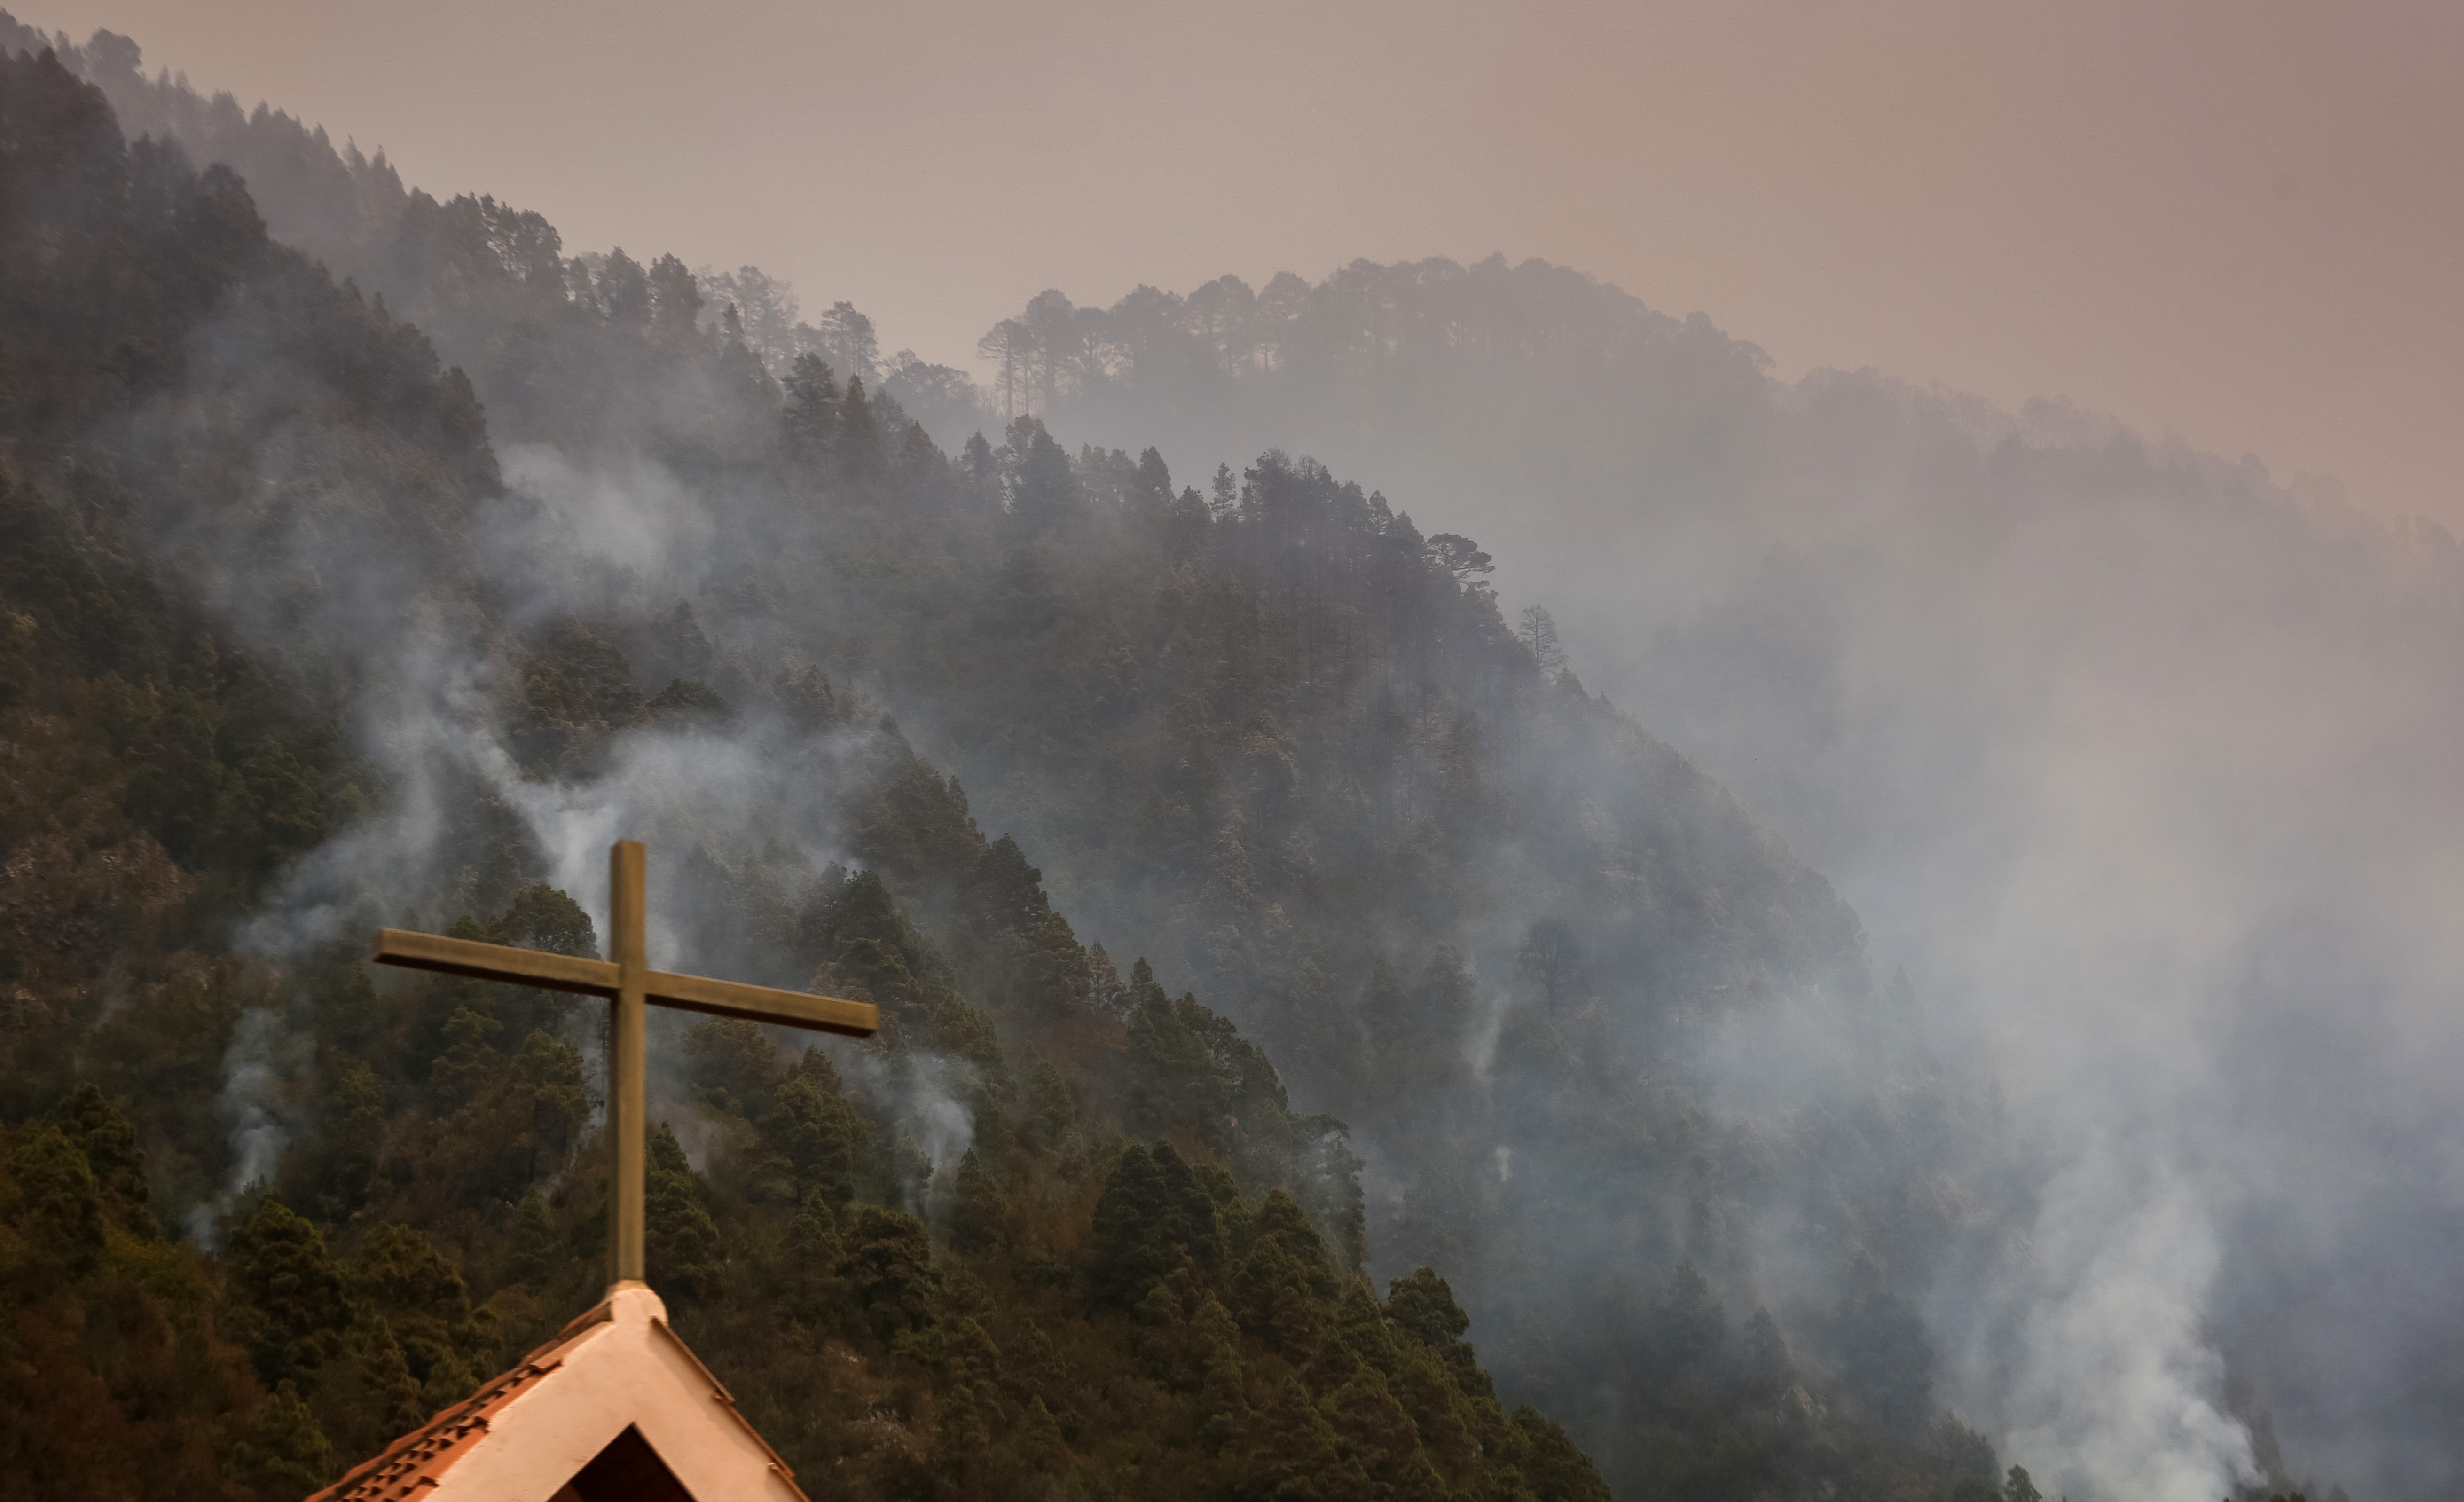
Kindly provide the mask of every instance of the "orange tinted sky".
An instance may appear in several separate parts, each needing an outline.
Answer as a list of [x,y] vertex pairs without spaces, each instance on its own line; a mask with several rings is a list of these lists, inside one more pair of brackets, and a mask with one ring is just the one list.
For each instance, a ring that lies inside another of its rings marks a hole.
[[1182,291],[1218,274],[1321,276],[1351,257],[1536,255],[1586,269],[1673,313],[1699,310],[1771,353],[1781,373],[1859,364],[1974,389],[2007,405],[2051,393],[2290,472],[2333,472],[2365,506],[2464,519],[2464,4],[1994,4],[1950,0],[1850,7],[1773,0],[1680,6],[1323,4],[795,5],[713,0],[693,7],[432,0],[422,6],[275,0],[8,0],[30,25],[132,33],[149,60],[388,150],[411,181],[438,191],[485,190],[549,214],[574,247],[676,252],[691,263],[756,263],[797,283],[809,311],[845,297],[875,317],[885,343],[962,364],[980,331],[1045,286],[1107,303],[1141,280]]

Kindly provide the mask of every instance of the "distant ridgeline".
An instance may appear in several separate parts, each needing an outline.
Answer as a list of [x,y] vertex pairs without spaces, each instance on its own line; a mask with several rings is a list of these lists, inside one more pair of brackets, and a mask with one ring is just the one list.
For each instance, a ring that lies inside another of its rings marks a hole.
[[[793,1052],[748,1024],[655,1033],[649,1273],[684,1330],[816,1496],[1649,1497],[2035,1495],[1937,1397],[1921,1300],[1989,1263],[2009,1215],[1958,1186],[2011,1152],[1991,1090],[1925,1065],[1897,993],[1869,981],[1854,915],[1705,778],[1561,669],[1543,618],[1501,620],[1480,548],[1280,453],[1183,489],[1155,453],[1066,452],[1031,418],[947,454],[889,393],[809,346],[772,369],[673,256],[569,258],[545,220],[481,198],[439,202],[287,118],[143,77],[121,38],[38,56],[45,39],[0,24],[0,917],[1,1495],[299,1495],[528,1348],[597,1296],[605,1194],[593,1122],[597,1011],[566,999],[438,978],[377,982],[361,960],[365,928],[403,917],[529,946],[595,953],[593,925],[554,877],[556,811],[598,796],[653,821],[667,799],[720,814],[661,826],[681,944],[748,978],[877,1001],[884,1041]],[[1718,1108],[1706,1062],[1786,1023],[1812,1084],[1752,1119]]]

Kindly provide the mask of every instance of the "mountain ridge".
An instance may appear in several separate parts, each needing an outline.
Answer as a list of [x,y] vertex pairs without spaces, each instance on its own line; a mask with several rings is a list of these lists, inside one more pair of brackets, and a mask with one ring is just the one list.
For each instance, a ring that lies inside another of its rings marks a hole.
[[[780,379],[721,321],[674,257],[562,259],[550,226],[499,205],[407,195],[378,300],[345,282],[341,367],[385,349],[358,396],[372,469],[301,467],[328,418],[275,413],[268,430],[309,440],[260,475],[272,506],[235,490],[136,521],[122,553],[176,516],[182,585],[317,706],[310,724],[197,755],[164,690],[73,686],[122,764],[186,768],[236,791],[187,855],[277,913],[333,926],[366,908],[371,870],[502,929],[532,909],[571,930],[588,850],[581,829],[617,811],[675,828],[711,805],[681,768],[730,766],[673,939],[912,1005],[913,1032],[976,1072],[965,1103],[924,1062],[765,1064],[752,1042],[697,1033],[695,1068],[667,1086],[715,1127],[666,1162],[671,1265],[714,1288],[774,1270],[702,1268],[721,1220],[751,1240],[847,1233],[836,1212],[780,1215],[802,1189],[842,1183],[869,1204],[912,1197],[959,1259],[993,1254],[991,1304],[964,1290],[927,1297],[928,1322],[962,1346],[1036,1278],[1111,1284],[1047,1208],[1027,1208],[1073,1182],[1076,1212],[1108,1224],[1100,1201],[1187,1194],[1155,1154],[1110,1139],[1100,1194],[1052,1143],[1060,1100],[1016,1056],[1021,1042],[1140,1062],[1065,1092],[1232,1168],[1206,1202],[1309,1289],[1310,1257],[1445,1253],[1477,1328],[1515,1330],[1507,1381],[1568,1415],[1623,1494],[1743,1494],[1822,1476],[1898,1495],[2026,1482],[1932,1403],[1932,1358],[1916,1306],[1945,1266],[1985,1267],[1999,1233],[1921,1204],[1966,1138],[1991,1157],[1995,1108],[1925,1060],[1898,989],[1867,977],[1854,916],[1721,790],[1508,630],[1481,576],[1491,562],[1467,538],[1423,537],[1381,497],[1272,450],[1208,497],[1175,485],[1158,453],[1068,453],[1028,419],[947,456],[880,391],[840,386],[816,356]],[[1292,1366],[1238,1409],[1313,1456],[1318,1425],[1369,1422],[1375,1388],[1406,1381],[1373,1331],[1418,1318],[1403,1275],[1366,1325],[1340,1278],[1296,1306],[1351,1335],[1275,1333],[1271,1302],[1239,1310],[1239,1273],[1214,1252],[1170,1251],[1117,1297],[1177,1299],[1180,1319],[1232,1317],[1244,1372]],[[583,1036],[531,1004],[483,1004],[466,992],[426,991],[396,1028],[399,1119],[419,1093],[509,1071],[585,1090]],[[919,1358],[937,1398],[1000,1415],[1021,1465],[1048,1464],[1055,1408],[948,1347]],[[1740,1049],[1837,1090],[1779,1125],[1705,1110],[1705,1049]],[[1210,1005],[1081,947],[1019,843],[977,832],[975,803],[1008,805],[1037,860],[1067,867],[1068,908],[1185,973]],[[1345,1108],[1377,1163],[1347,1205],[1345,1138],[1294,1112],[1244,1032],[1296,1061],[1309,1102]],[[811,1185],[789,1118],[860,1136],[833,1098],[876,1112],[877,1159]],[[1234,1414],[1213,1352],[1144,1350],[1164,1392],[1195,1384]],[[583,1243],[587,1194],[553,1204],[527,1251],[473,1244],[478,1264]],[[1329,1441],[1326,1475],[1436,1453],[1435,1409],[1382,1461],[1364,1439]],[[67,606],[45,599],[31,620],[29,688],[55,694],[48,651]],[[917,1169],[941,1101],[965,1105],[963,1160]],[[1242,1168],[1243,1123],[1290,1116],[1278,1166]],[[914,752],[889,707],[962,762],[972,799]],[[319,1007],[253,1008],[349,1053]],[[652,554],[610,548],[603,523],[654,519]],[[1735,1329],[1722,1301],[1797,1263]],[[407,319],[431,316],[466,367],[442,368]],[[1231,1136],[1173,1091],[1244,1102]],[[1584,1228],[1536,1248],[1515,1229],[1535,1212]],[[1544,1454],[1545,1494],[1582,1494],[1581,1469]],[[156,1150],[216,1136],[191,1085],[186,1124]],[[1064,1427],[1061,1474],[1106,1474]],[[320,1128],[282,1160],[337,1168]],[[917,1245],[894,1220],[866,1221],[867,1246]],[[112,438],[144,500],[146,445]],[[1792,1211],[1795,1188],[1835,1185],[1811,1215]],[[314,140],[267,111],[247,128]],[[34,1110],[33,1072],[12,1092],[12,1116]]]

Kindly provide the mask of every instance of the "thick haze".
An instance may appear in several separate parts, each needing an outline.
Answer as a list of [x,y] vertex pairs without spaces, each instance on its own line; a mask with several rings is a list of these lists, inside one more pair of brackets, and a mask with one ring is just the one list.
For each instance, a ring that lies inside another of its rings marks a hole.
[[[2413,11],[1911,10],[1858,30],[1811,6],[1432,19],[1426,10],[818,15],[705,7],[686,33],[605,11],[429,11],[416,30],[371,11],[58,5],[30,22],[132,33],[161,64],[378,145],[432,192],[490,191],[556,220],[569,247],[766,267],[818,306],[849,298],[899,346],[946,362],[1047,285],[1101,308],[1141,282],[1186,294],[1219,274],[1324,273],[1355,257],[1546,255],[1770,350],[1778,383],[1709,330],[1661,328],[1639,309],[1596,364],[1562,356],[1581,340],[1530,338],[1529,370],[1468,352],[1310,388],[1311,371],[1167,391],[1091,387],[1044,411],[1065,441],[1159,442],[1184,479],[1280,442],[1496,548],[1508,605],[1549,601],[1581,674],[1701,761],[1837,883],[1940,1018],[1968,1032],[2056,1160],[2019,1296],[1937,1307],[1950,1393],[2082,1495],[2091,1477],[2191,1499],[2251,1474],[2242,1417],[2271,1411],[2294,1469],[2376,1496],[2445,1495],[2457,1470],[2454,1244],[2464,1217],[2458,1025],[2464,563],[2446,533],[2373,521],[2402,511],[2464,521],[2458,179],[2464,11]],[[1869,377],[1800,376],[1831,364],[1978,390],[2005,411]]]
[[2291,1473],[2377,1498],[2453,1495],[2459,1298],[2451,1254],[2464,1211],[2459,909],[2464,841],[2463,552],[2438,525],[2378,522],[2314,483],[2159,441],[2049,402],[2013,413],[1863,373],[1771,382],[1750,348],[1546,265],[1356,267],[1232,328],[1274,351],[1264,373],[1175,379],[1170,348],[1139,351],[1148,382],[1085,373],[1045,402],[1056,430],[1109,444],[1145,433],[1184,464],[1276,440],[1382,482],[1427,527],[1463,528],[1498,549],[1505,602],[1545,601],[1580,674],[1697,759],[1838,885],[1865,924],[1880,972],[1904,963],[1947,1056],[1987,1059],[2057,1169],[2023,1241],[2027,1276],[1979,1301],[1947,1288],[1932,1309],[1958,1402],[2080,1497],[2091,1490],[2194,1502],[2268,1461],[2270,1430]]
[[881,326],[884,345],[962,364],[981,331],[1046,285],[1102,302],[1141,281],[1185,290],[1220,274],[1320,276],[1353,258],[1535,256],[1581,268],[1679,315],[1697,309],[1772,353],[1780,374],[1865,365],[1977,391],[2007,407],[2056,393],[2228,455],[2255,451],[2279,473],[2333,473],[2367,510],[2464,516],[2464,184],[2451,165],[2464,127],[2464,9],[2446,4],[1982,7],[1942,1],[1844,8],[1781,1],[1716,6],[804,7],[726,0],[692,8],[439,3],[419,10],[288,1],[53,0],[23,18],[81,38],[99,25],[137,36],[159,65],[387,149],[410,182],[442,193],[482,190],[544,212],[574,245],[675,252],[691,264],[756,263],[795,282],[811,307],[848,298]]

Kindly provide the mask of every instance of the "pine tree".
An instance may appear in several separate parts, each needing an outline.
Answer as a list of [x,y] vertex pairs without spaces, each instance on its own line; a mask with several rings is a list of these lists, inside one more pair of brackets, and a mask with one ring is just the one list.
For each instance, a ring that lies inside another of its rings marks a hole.
[[1449,1491],[1423,1448],[1414,1421],[1393,1395],[1383,1375],[1373,1366],[1362,1365],[1322,1403],[1348,1469],[1357,1469],[1368,1484],[1358,1493],[1364,1497],[1394,1498],[1400,1502],[1442,1502]]
[[515,1205],[512,1250],[506,1270],[513,1281],[536,1288],[543,1286],[561,1258],[562,1248],[546,1196],[535,1185],[526,1190]]
[[1464,1392],[1478,1396],[1489,1396],[1489,1379],[1478,1366],[1473,1347],[1461,1338],[1469,1329],[1469,1319],[1455,1300],[1448,1282],[1424,1266],[1407,1275],[1391,1280],[1384,1313],[1398,1332],[1436,1355],[1446,1366]]
[[671,340],[682,340],[693,334],[703,301],[692,274],[674,254],[662,254],[647,274],[654,309],[654,325],[662,336]]
[[1571,925],[1559,917],[1546,917],[1530,923],[1517,957],[1518,975],[1528,994],[1538,1003],[1544,1013],[1554,1017],[1581,995],[1588,983],[1585,953]]
[[905,1213],[882,1205],[861,1206],[847,1235],[846,1266],[851,1299],[877,1338],[888,1339],[901,1332],[926,1329],[935,1323],[935,1300],[941,1282],[931,1262],[929,1235],[922,1224]]
[[1078,505],[1078,487],[1067,453],[1036,419],[1023,417],[1012,425],[1008,438],[1014,465],[1010,500],[1012,512],[1030,532],[1045,530],[1073,513]]
[[1338,1287],[1320,1238],[1296,1202],[1281,1190],[1271,1191],[1254,1220],[1253,1242],[1235,1277],[1233,1309],[1243,1329],[1295,1363],[1314,1357]]
[[1543,607],[1534,604],[1520,612],[1516,634],[1544,677],[1553,677],[1566,662],[1557,629],[1551,613]]
[[1390,1378],[1398,1370],[1399,1355],[1386,1317],[1366,1277],[1356,1275],[1345,1279],[1343,1289],[1330,1326],[1333,1341],[1356,1360]]
[[995,1249],[1002,1240],[1005,1206],[997,1182],[981,1166],[972,1147],[962,1157],[955,1177],[948,1240],[953,1248],[964,1254],[977,1254]]
[[1243,1365],[1236,1346],[1230,1341],[1217,1341],[1209,1353],[1197,1403],[1199,1446],[1210,1458],[1239,1448],[1246,1438],[1250,1421]]
[[999,363],[1001,370],[1001,416],[1004,423],[1014,420],[1018,413],[1018,399],[1025,389],[1025,370],[1031,347],[1031,337],[1017,320],[1004,320],[998,323],[978,342],[978,354],[981,358]]
[[1273,1387],[1270,1399],[1250,1417],[1240,1494],[1267,1498],[1316,1498],[1335,1502],[1362,1495],[1370,1485],[1356,1466],[1347,1464],[1340,1451],[1334,1428],[1296,1378],[1287,1375]]
[[851,390],[868,381],[877,381],[878,342],[871,320],[842,299],[819,317],[815,333],[848,377]]
[[287,1381],[311,1389],[321,1367],[341,1352],[344,1336],[356,1318],[354,1303],[316,1227],[272,1196],[265,1196],[231,1236],[225,1252],[233,1287],[245,1303],[252,1356],[260,1378],[270,1388]]
[[593,918],[564,892],[541,882],[521,889],[486,925],[486,941],[583,958],[601,958]]
[[1591,1459],[1576,1447],[1563,1429],[1528,1405],[1519,1406],[1511,1417],[1507,1457],[1537,1502],[1610,1502],[1611,1494]]
[[80,1081],[55,1112],[55,1120],[86,1160],[94,1179],[99,1201],[109,1217],[141,1237],[152,1238],[160,1232],[149,1206],[144,1155],[138,1146],[135,1128],[128,1118],[91,1081]]
[[1173,503],[1174,496],[1169,469],[1156,448],[1150,447],[1141,452],[1132,493],[1142,508],[1158,514]]
[[861,377],[851,377],[840,407],[835,449],[842,473],[851,481],[861,484],[874,482],[887,475],[888,464]]
[[834,1206],[850,1201],[860,1178],[874,1169],[873,1133],[847,1102],[833,1066],[820,1049],[810,1048],[775,1093],[772,1109],[759,1119],[760,1138],[788,1163],[794,1184],[792,1203],[801,1203],[816,1191],[826,1196]]
[[29,1131],[9,1161],[9,1194],[5,1218],[22,1239],[33,1269],[52,1278],[77,1279],[93,1270],[104,1248],[103,1203],[88,1160],[62,1130],[47,1123]]
[[998,503],[999,497],[1000,472],[991,445],[980,431],[971,435],[963,447],[960,461],[960,469],[965,475],[973,497],[980,504],[988,508]]
[[232,1448],[230,1469],[257,1497],[270,1502],[289,1502],[318,1489],[332,1477],[333,1448],[294,1383],[286,1379],[259,1403],[247,1436]]
[[785,398],[781,418],[785,453],[809,475],[834,452],[839,424],[840,393],[829,365],[809,351],[796,357],[782,385]]
[[1124,1307],[1133,1306],[1143,1298],[1150,1285],[1177,1265],[1177,1251],[1162,1229],[1170,1215],[1169,1191],[1152,1152],[1133,1143],[1126,1149],[1107,1178],[1093,1211],[1089,1288],[1098,1301]]
[[651,322],[652,292],[649,279],[644,269],[619,247],[611,250],[600,270],[594,291],[611,324],[646,330]]
[[348,1268],[350,1293],[372,1308],[391,1330],[430,1410],[460,1401],[478,1382],[494,1346],[494,1320],[474,1309],[462,1274],[424,1229],[392,1222],[372,1230]]
[[808,1325],[835,1325],[841,1310],[842,1266],[845,1259],[845,1246],[827,1191],[818,1187],[808,1192],[787,1227],[783,1241],[782,1276],[785,1307],[792,1315]]
[[1055,1066],[1047,1060],[1041,1063],[1029,1087],[1023,1124],[1029,1142],[1050,1150],[1068,1148],[1077,1121],[1077,1106],[1068,1086]]
[[386,1320],[363,1305],[345,1342],[349,1359],[327,1366],[319,1382],[317,1408],[328,1435],[340,1439],[346,1454],[363,1455],[415,1428],[429,1411],[424,1404],[421,1384],[411,1373],[406,1356]]
[[447,1020],[443,1031],[448,1048],[432,1062],[429,1080],[445,1102],[458,1105],[468,1100],[490,1079],[501,1058],[489,1040],[503,1029],[503,1024],[480,1005],[459,1005]]
[[721,1237],[706,1202],[706,1193],[669,1123],[663,1120],[649,1143],[645,1168],[645,1251],[649,1271],[659,1286],[690,1299],[716,1293],[723,1256]]

